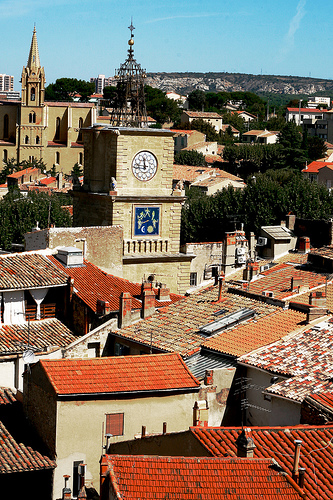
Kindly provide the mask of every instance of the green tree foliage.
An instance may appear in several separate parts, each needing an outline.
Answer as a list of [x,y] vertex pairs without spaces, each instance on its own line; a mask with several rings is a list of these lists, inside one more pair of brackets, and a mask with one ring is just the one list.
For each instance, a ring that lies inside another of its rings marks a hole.
[[299,172],[281,170],[279,171],[269,171],[264,174],[258,174],[248,181],[247,187],[243,190],[225,189],[211,196],[199,195],[190,191],[187,202],[184,206],[182,212],[182,226],[181,238],[183,242],[220,241],[225,231],[231,230],[230,220],[234,218],[245,225],[245,230],[258,232],[261,226],[279,224],[288,212],[295,213],[299,218],[318,219],[326,219],[331,217],[333,213],[333,198],[327,188],[323,185],[311,182],[303,177]]
[[213,126],[209,123],[205,121],[202,119],[196,119],[192,121],[190,125],[190,129],[199,131],[200,132],[205,134],[206,136],[206,141],[211,142],[219,141],[220,137]]
[[31,231],[38,221],[40,228],[46,228],[50,224],[62,227],[70,227],[72,224],[70,213],[60,207],[64,205],[68,204],[70,200],[56,194],[50,196],[46,193],[29,192],[27,196],[22,196],[18,189],[13,189],[7,195],[0,200],[0,218],[2,222],[0,226],[0,248],[7,250],[11,250],[12,243],[24,243],[24,233]]
[[200,166],[206,166],[205,158],[203,154],[194,150],[186,151],[188,150],[184,150],[177,153],[176,152],[174,159],[174,163],[179,165]]
[[257,172],[264,172],[269,169],[280,167],[283,157],[283,148],[277,144],[261,145],[263,144],[241,144],[239,145],[226,145],[223,151],[223,157],[229,164],[229,169],[232,173],[237,174],[244,178]]
[[147,114],[153,118],[161,124],[179,121],[180,120],[181,110],[178,105],[177,102],[171,99],[167,98],[165,93],[158,89],[145,85],[145,94]]
[[81,95],[80,102],[87,102],[89,96],[95,92],[95,84],[82,80],[78,80],[74,78],[60,78],[54,83],[49,84],[45,89],[45,101],[65,101],[69,102],[73,101],[74,95],[79,94]]
[[189,108],[190,110],[203,111],[204,111],[206,103],[206,95],[204,91],[197,89],[196,89],[189,94],[187,100],[188,100]]
[[321,138],[315,136],[313,137],[308,137],[307,140],[307,151],[309,160],[313,161],[319,159],[324,158],[327,151],[327,146],[325,145],[325,141]]
[[113,86],[105,86],[103,90],[103,96],[105,100],[109,100],[110,104],[110,107],[113,107],[113,105],[116,99],[117,95],[117,87]]
[[278,138],[278,143],[282,146],[283,156],[280,166],[295,169],[299,171],[304,168],[307,157],[306,151],[302,150],[302,135],[299,129],[294,122],[287,122],[284,126],[280,131]]

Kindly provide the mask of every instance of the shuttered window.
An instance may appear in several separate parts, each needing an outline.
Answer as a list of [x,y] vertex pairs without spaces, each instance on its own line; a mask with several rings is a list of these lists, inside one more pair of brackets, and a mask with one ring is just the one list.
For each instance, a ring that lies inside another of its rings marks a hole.
[[114,414],[106,414],[106,424],[105,433],[110,435],[115,436],[123,435],[124,425],[124,414],[122,413],[118,413]]

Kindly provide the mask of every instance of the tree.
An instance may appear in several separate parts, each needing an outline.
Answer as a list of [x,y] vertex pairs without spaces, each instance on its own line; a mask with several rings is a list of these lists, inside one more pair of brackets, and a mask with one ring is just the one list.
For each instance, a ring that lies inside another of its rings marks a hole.
[[206,103],[206,99],[205,92],[201,90],[197,89],[196,89],[189,94],[187,99],[189,105],[189,109],[199,111],[203,111]]
[[38,159],[28,160],[24,160],[19,163],[18,164],[16,158],[12,158],[3,163],[5,164],[3,168],[0,173],[0,183],[5,183],[7,176],[18,171],[29,168],[40,168],[41,172],[46,173],[46,166],[42,159],[36,160]]
[[206,136],[206,141],[212,142],[217,141],[219,141],[220,137],[213,126],[209,123],[205,121],[202,119],[196,119],[192,121],[190,125],[190,129],[199,131],[200,132],[205,134]]
[[17,188],[12,190],[4,197],[0,201],[0,216],[2,223],[0,226],[0,248],[7,250],[11,250],[12,243],[24,244],[24,233],[31,231],[38,221],[40,228],[45,228],[52,224],[61,227],[70,227],[72,224],[71,217],[68,211],[63,209],[62,206],[69,203],[70,200],[56,194],[50,195],[46,193],[29,192],[27,196],[23,196]]
[[299,129],[294,122],[287,122],[281,130],[278,136],[278,143],[282,146],[283,150],[283,157],[280,166],[286,168],[292,168],[296,169],[300,171],[304,166],[307,158],[306,153],[302,148],[302,135]]
[[145,85],[145,91],[146,107],[148,115],[152,117],[158,122],[162,124],[167,123],[178,121],[180,120],[181,110],[178,105],[177,102],[171,99],[167,98],[165,93],[158,89]]
[[177,153],[176,152],[174,159],[174,163],[179,165],[200,166],[206,166],[205,158],[203,154],[194,150],[186,151],[188,150],[184,150]]
[[117,95],[117,87],[113,86],[105,86],[103,90],[103,96],[105,100],[109,100],[111,107],[113,107],[113,103],[115,102]]
[[317,136],[313,136],[315,137],[308,137],[307,140],[307,151],[309,160],[314,161],[325,157],[327,150],[327,146],[325,145],[325,141]]
[[56,82],[48,85],[45,89],[45,101],[65,101],[70,102],[74,100],[75,94],[80,94],[80,102],[87,102],[89,96],[93,94],[95,90],[95,84],[82,80],[78,80],[74,78],[61,78],[56,80]]

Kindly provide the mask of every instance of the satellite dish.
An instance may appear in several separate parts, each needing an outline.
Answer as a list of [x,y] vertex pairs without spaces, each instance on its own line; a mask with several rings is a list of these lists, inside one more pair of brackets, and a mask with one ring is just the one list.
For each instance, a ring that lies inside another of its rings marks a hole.
[[34,353],[31,349],[27,349],[27,350],[23,352],[23,360],[25,364],[31,364],[35,362],[35,357]]

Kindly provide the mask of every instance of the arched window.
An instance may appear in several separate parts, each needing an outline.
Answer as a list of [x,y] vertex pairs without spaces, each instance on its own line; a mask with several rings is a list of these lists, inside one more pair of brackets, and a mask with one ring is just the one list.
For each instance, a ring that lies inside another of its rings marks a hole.
[[55,136],[55,140],[60,140],[60,119],[58,116],[56,119],[56,127]]
[[55,154],[55,162],[56,164],[60,164],[60,154],[61,153],[57,152]]
[[33,87],[32,86],[30,95],[31,101],[35,101],[35,88]]
[[36,121],[36,116],[35,112],[31,112],[30,114],[29,112],[29,123],[35,123]]
[[83,154],[81,151],[79,154],[79,165],[82,165],[83,163]]
[[29,144],[29,138],[27,134],[25,137],[25,141],[24,142],[25,144]]
[[4,139],[8,139],[9,137],[9,118],[8,114],[5,114],[4,117],[4,132],[3,137]]
[[3,151],[3,160],[5,163],[8,159],[8,152],[5,148]]
[[78,140],[78,142],[81,142],[82,140],[82,134],[83,120],[81,116],[79,119],[78,125],[79,129]]
[[40,144],[40,139],[38,135],[36,137],[36,144]]

